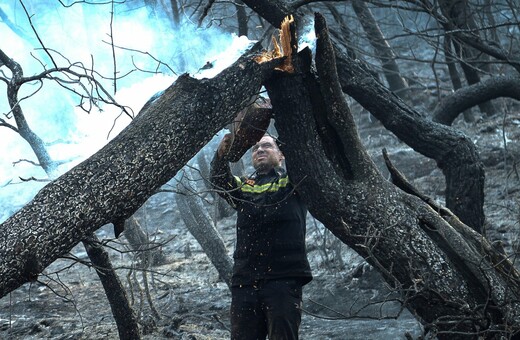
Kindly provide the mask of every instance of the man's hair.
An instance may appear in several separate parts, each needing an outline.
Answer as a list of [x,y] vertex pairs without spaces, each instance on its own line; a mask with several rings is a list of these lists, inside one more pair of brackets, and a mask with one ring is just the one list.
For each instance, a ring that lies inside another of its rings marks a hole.
[[265,137],[269,137],[272,138],[276,145],[279,150],[281,150],[281,146],[284,144],[277,138],[279,137],[273,134],[267,133],[261,138]]

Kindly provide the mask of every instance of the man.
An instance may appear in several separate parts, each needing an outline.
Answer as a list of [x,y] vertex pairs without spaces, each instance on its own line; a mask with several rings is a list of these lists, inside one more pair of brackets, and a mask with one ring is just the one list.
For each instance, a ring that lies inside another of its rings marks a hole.
[[301,319],[302,287],[313,278],[306,255],[305,240],[307,211],[282,167],[284,157],[274,138],[265,135],[252,147],[252,161],[256,172],[248,178],[240,178],[231,174],[226,155],[229,151],[232,143],[241,143],[229,133],[223,139],[211,164],[211,177],[213,185],[219,192],[237,211],[237,236],[231,290],[232,294],[231,313],[231,338],[235,340],[265,339],[268,334],[270,340],[287,339],[298,339],[298,330]]

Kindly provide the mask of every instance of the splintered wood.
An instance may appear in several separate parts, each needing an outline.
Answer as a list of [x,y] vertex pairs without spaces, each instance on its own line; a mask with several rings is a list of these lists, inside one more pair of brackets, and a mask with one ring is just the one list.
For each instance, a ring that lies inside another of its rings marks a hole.
[[[274,35],[272,38],[273,50],[269,51],[265,51],[254,59],[256,62],[261,63],[274,59],[282,57],[286,57],[286,58],[282,65],[275,69],[291,73],[294,72],[294,68],[292,64],[292,56],[293,48],[291,45],[292,39],[296,39],[296,34],[291,34],[291,29],[294,29],[292,25],[294,23],[294,19],[292,15],[285,17],[281,25],[281,29],[279,29],[279,39],[278,41]],[[297,42],[294,42],[295,47]]]

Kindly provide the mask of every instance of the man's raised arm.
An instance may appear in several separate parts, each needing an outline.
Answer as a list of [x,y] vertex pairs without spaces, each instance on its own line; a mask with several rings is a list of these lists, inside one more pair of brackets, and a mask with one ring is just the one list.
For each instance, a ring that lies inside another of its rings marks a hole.
[[210,181],[214,189],[222,197],[234,208],[236,208],[236,200],[240,198],[239,181],[231,172],[228,159],[228,155],[231,148],[232,141],[233,139],[231,134],[226,134],[223,138],[211,162],[210,173]]

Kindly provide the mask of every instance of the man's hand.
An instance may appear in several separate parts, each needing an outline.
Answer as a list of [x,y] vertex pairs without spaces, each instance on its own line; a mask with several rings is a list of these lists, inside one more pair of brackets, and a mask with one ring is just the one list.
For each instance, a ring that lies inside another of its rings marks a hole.
[[224,136],[218,147],[217,152],[219,158],[222,159],[229,154],[233,140],[233,134],[229,133],[225,135]]

